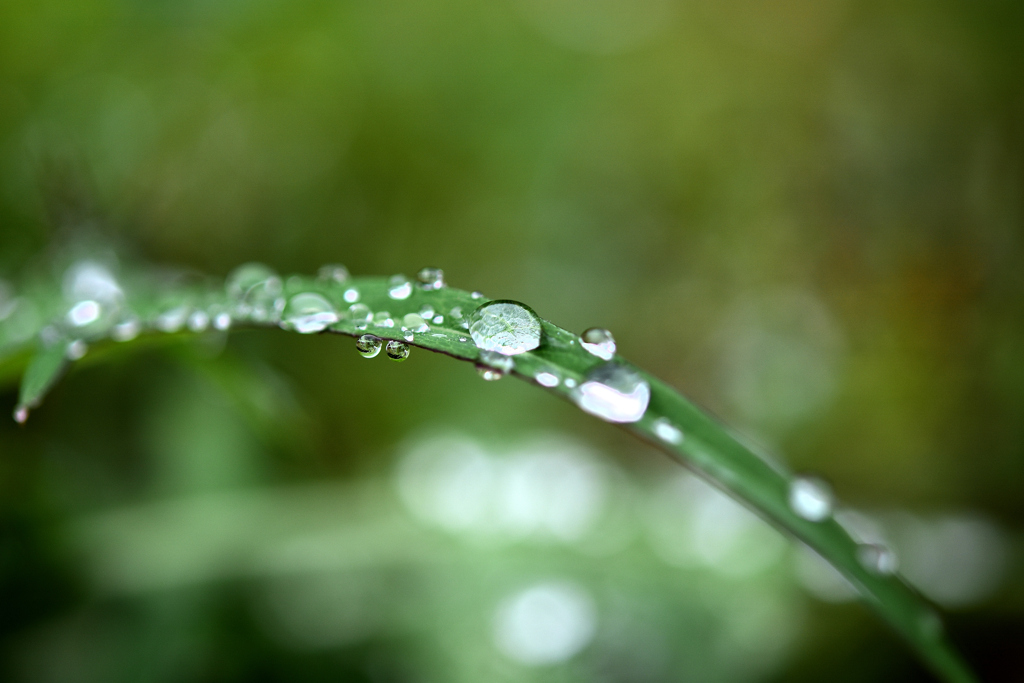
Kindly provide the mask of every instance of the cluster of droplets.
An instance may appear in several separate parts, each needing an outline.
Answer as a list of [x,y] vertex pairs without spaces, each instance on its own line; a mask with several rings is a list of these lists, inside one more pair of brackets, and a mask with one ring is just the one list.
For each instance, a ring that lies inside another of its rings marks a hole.
[[364,358],[373,358],[377,356],[383,348],[387,356],[391,359],[397,362],[403,361],[409,357],[410,353],[410,347],[406,344],[396,340],[392,340],[385,342],[380,338],[370,334],[365,334],[356,339],[356,345],[357,350]]

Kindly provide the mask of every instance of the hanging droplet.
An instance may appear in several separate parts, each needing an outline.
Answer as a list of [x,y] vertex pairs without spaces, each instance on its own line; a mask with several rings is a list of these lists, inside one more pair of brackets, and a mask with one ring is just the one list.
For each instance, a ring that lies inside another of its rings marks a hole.
[[88,300],[80,301],[70,308],[66,316],[67,323],[75,327],[83,327],[91,324],[97,321],[100,317],[102,313],[102,307],[100,303],[94,300]]
[[515,367],[515,362],[512,357],[493,351],[480,351],[479,358],[479,363],[500,371],[505,374],[511,372]]
[[138,318],[130,317],[116,324],[111,330],[111,336],[115,341],[122,342],[130,341],[136,338],[141,330],[141,323]]
[[583,382],[572,394],[574,400],[584,411],[610,422],[623,423],[631,423],[640,420],[646,411],[650,397],[650,386],[639,373],[632,369],[615,363],[605,363],[594,368],[588,373]]
[[356,330],[366,330],[374,315],[367,305],[359,303],[349,307],[349,317]]
[[340,319],[329,301],[319,294],[311,292],[305,292],[294,295],[289,299],[282,315],[281,327],[305,334],[320,332]]
[[408,298],[412,292],[412,284],[405,275],[395,275],[388,279],[388,296],[393,299],[398,300],[403,300]]
[[394,320],[387,311],[380,311],[375,314],[373,318],[374,325],[379,327],[392,328],[396,325]]
[[654,421],[653,428],[656,436],[663,441],[672,445],[679,445],[683,440],[683,432],[666,418],[662,417]]
[[831,516],[833,508],[833,496],[829,486],[822,480],[811,477],[800,477],[791,482],[789,492],[789,505],[795,514],[804,519],[814,522],[823,521]]
[[204,331],[208,327],[209,321],[209,315],[204,311],[200,310],[196,310],[188,317],[188,326],[191,331],[196,332]]
[[540,345],[542,329],[540,319],[531,309],[517,302],[505,300],[496,300],[483,305],[471,312],[469,330],[475,343],[480,349],[497,352],[506,355],[516,355],[535,349]]
[[419,333],[428,332],[430,329],[423,317],[419,314],[411,313],[404,316],[403,321],[403,325],[414,332]]
[[85,356],[88,350],[87,344],[81,339],[70,341],[67,346],[65,351],[65,355],[68,360],[75,361],[79,360]]
[[414,342],[415,337],[413,332],[403,328],[403,338],[408,342]]
[[358,301],[360,297],[359,291],[354,288],[350,288],[345,290],[343,294],[343,298],[345,302],[350,303],[354,303]]
[[885,546],[880,544],[865,543],[858,546],[857,555],[858,560],[864,568],[873,573],[881,575],[890,575],[896,572],[898,565],[897,557],[893,551]]
[[479,363],[476,367],[477,372],[480,377],[486,381],[496,381],[501,379],[505,376],[501,371]]
[[341,283],[347,281],[350,277],[349,271],[344,265],[338,264],[325,264],[318,271],[318,279],[322,281]]
[[24,406],[18,406],[13,414],[14,420],[19,424],[25,424],[29,416],[29,411],[28,407]]
[[600,328],[590,328],[581,335],[581,346],[587,351],[593,355],[607,361],[612,359],[616,352],[616,344],[611,332],[606,329]]
[[560,380],[558,374],[552,371],[545,370],[537,373],[534,378],[541,386],[551,388],[559,386]]
[[405,361],[410,355],[410,347],[405,343],[395,340],[390,340],[386,346],[386,355],[391,359],[397,362]]
[[177,332],[184,326],[191,309],[187,306],[179,306],[161,313],[157,318],[155,322],[156,328],[164,332],[171,333]]
[[427,267],[420,270],[416,277],[424,290],[433,290],[440,289],[445,287],[444,275],[442,269]]
[[383,344],[381,339],[372,335],[366,334],[359,337],[356,341],[356,347],[358,352],[365,358],[372,358],[378,355],[382,348]]

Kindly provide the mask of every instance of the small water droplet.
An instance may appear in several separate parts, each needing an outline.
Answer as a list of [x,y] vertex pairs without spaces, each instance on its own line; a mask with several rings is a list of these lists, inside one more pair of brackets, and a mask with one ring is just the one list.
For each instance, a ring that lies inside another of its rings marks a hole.
[[574,378],[570,377],[564,380],[564,386],[571,389],[577,387],[577,382]]
[[409,331],[405,331],[403,334],[403,338],[408,342],[412,342],[415,338],[413,332]]
[[209,321],[209,315],[204,311],[200,310],[196,310],[188,317],[188,328],[194,332],[199,332],[203,331],[208,327]]
[[479,353],[479,363],[500,371],[505,374],[511,372],[515,367],[515,362],[513,358],[497,352],[484,350]]
[[248,263],[238,267],[229,274],[224,285],[228,295],[237,300],[244,299],[250,290],[269,281],[276,281],[278,290],[280,286],[280,279],[272,269],[260,263]]
[[171,333],[177,332],[184,326],[191,309],[187,306],[179,306],[161,313],[157,318],[155,322],[156,328],[164,332]]
[[457,306],[452,308],[449,312],[449,316],[454,320],[461,319],[463,315],[461,307]]
[[281,327],[295,331],[301,334],[318,333],[340,320],[332,305],[322,295],[311,292],[303,292],[295,295],[289,299],[282,316]]
[[366,358],[372,358],[378,355],[382,348],[383,344],[381,339],[372,335],[366,334],[359,337],[356,342],[356,348],[361,355]]
[[471,294],[471,298],[475,300],[478,300],[483,298],[484,296],[482,292],[478,291],[473,291]]
[[590,328],[581,335],[581,346],[587,351],[593,355],[607,361],[612,359],[616,352],[616,344],[611,332],[606,329],[600,328]]
[[82,340],[78,339],[70,342],[67,346],[65,351],[65,355],[69,360],[74,361],[79,360],[85,356],[88,350],[87,344]]
[[881,575],[890,575],[896,572],[898,565],[897,557],[892,550],[881,544],[867,543],[857,546],[857,556],[858,560],[864,568],[873,573]]
[[468,342],[470,340],[466,337],[460,336],[459,338],[459,342],[464,343]]
[[77,303],[68,311],[66,318],[69,324],[76,327],[83,327],[91,324],[97,321],[100,317],[102,313],[102,307],[100,303],[94,300],[85,300]]
[[225,331],[230,328],[232,321],[231,315],[226,312],[220,312],[215,315],[213,319],[213,324],[215,329],[221,331]]
[[367,305],[359,303],[349,307],[349,317],[353,323],[356,330],[366,330],[373,317],[373,314]]
[[440,325],[444,323],[444,316],[442,315],[437,315],[432,319],[432,323],[436,325]]
[[574,400],[584,411],[610,422],[623,423],[631,423],[640,420],[646,411],[650,397],[650,386],[639,373],[632,369],[615,363],[605,363],[594,368],[587,374],[583,382],[572,394]]
[[549,371],[540,371],[535,376],[535,380],[542,386],[550,388],[557,387],[560,382],[560,378],[555,372]]
[[677,426],[673,424],[666,418],[662,417],[657,419],[653,424],[653,428],[656,436],[663,441],[672,445],[679,445],[683,440],[683,433]]
[[542,328],[539,318],[531,309],[517,302],[505,300],[496,300],[483,305],[471,312],[469,330],[476,345],[483,350],[493,351],[506,355],[516,355],[535,349],[540,345]]
[[427,320],[433,318],[436,312],[434,308],[429,304],[424,304],[421,308],[419,312],[420,316]]
[[13,414],[14,420],[19,424],[25,424],[29,416],[29,409],[25,406],[20,406],[16,408]]
[[477,365],[476,369],[479,376],[486,381],[496,381],[502,379],[505,374],[500,371],[485,365]]
[[350,278],[350,274],[348,270],[344,265],[338,264],[325,264],[318,271],[318,279],[324,281],[331,281],[339,283],[343,283]]
[[412,283],[403,275],[398,274],[391,277],[388,281],[388,296],[393,299],[398,300],[403,300],[408,298],[412,292]]
[[423,333],[429,331],[429,327],[424,319],[420,314],[415,313],[411,313],[404,316],[403,323],[406,328],[418,333]]
[[136,317],[132,317],[123,320],[114,326],[111,331],[111,336],[115,341],[122,342],[130,341],[136,338],[141,330],[141,322]]
[[397,362],[405,361],[410,355],[410,348],[407,344],[394,340],[390,340],[386,346],[386,355],[391,359]]
[[433,290],[440,289],[445,287],[444,275],[442,269],[428,267],[420,270],[416,277],[421,284],[423,289],[428,290]]
[[360,297],[359,291],[354,288],[350,288],[345,290],[343,297],[344,301],[348,303],[354,303],[358,301]]
[[829,486],[822,480],[812,477],[800,477],[791,482],[789,492],[789,505],[795,514],[804,519],[814,522],[823,521],[831,516],[833,507],[833,496]]
[[392,328],[395,326],[395,322],[393,318],[391,318],[390,313],[386,311],[380,311],[375,314],[373,318],[374,325],[379,327]]

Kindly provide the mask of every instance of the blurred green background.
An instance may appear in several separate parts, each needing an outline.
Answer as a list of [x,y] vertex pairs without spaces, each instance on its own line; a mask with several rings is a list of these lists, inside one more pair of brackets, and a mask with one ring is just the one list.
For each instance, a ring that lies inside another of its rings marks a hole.
[[[88,235],[102,234],[130,262],[157,262],[222,275],[243,261],[260,260],[287,274],[341,261],[355,274],[387,274],[440,265],[452,285],[525,301],[564,328],[610,327],[624,356],[666,379],[792,468],[827,478],[860,527],[894,545],[907,578],[944,609],[946,626],[986,681],[1024,681],[1024,584],[1021,561],[1024,458],[1024,9],[1013,1],[553,0],[330,2],[319,0],[0,0],[0,276],[15,284]],[[421,351],[402,365],[359,358],[346,338],[245,331],[138,350],[73,371],[24,427],[0,420],[0,680],[36,682],[203,681],[930,681],[914,658],[826,567],[648,447],[519,382],[481,383],[470,368]],[[16,387],[5,384],[1,404],[13,409]]]

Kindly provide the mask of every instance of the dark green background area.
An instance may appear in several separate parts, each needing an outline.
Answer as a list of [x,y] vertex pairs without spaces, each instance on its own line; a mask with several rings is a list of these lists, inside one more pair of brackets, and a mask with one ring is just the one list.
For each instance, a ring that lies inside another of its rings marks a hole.
[[[299,1],[0,1],[0,278],[13,282],[47,273],[49,259],[101,234],[131,263],[162,263],[222,276],[245,261],[264,261],[285,275],[340,261],[356,274],[409,273],[436,264],[455,286],[528,302],[542,316],[576,332],[596,325],[614,330],[621,354],[669,382],[800,472],[818,472],[851,505],[882,515],[967,515],[999,530],[1005,550],[1002,579],[984,598],[949,609],[946,625],[986,681],[1024,678],[1024,588],[1020,558],[1024,480],[1024,13],[1014,2],[565,0]],[[638,539],[608,557],[525,540],[495,547],[425,528],[426,557],[403,555],[408,529],[376,536],[363,566],[271,576],[243,562],[180,573],[170,583],[129,590],[101,576],[105,558],[164,557],[199,557],[204,523],[127,549],[101,534],[153,505],[211,501],[239,526],[215,538],[249,538],[239,555],[264,547],[259,519],[243,520],[247,504],[287,511],[292,492],[337,491],[343,511],[336,520],[295,507],[294,539],[327,523],[339,534],[370,518],[408,517],[391,486],[397,461],[424,434],[458,431],[499,454],[541,432],[571,435],[613,466],[641,502],[674,470],[650,449],[519,382],[483,383],[464,365],[416,351],[402,365],[359,358],[348,339],[241,330],[228,338],[149,345],[74,369],[24,427],[0,421],[0,679],[20,681],[577,681],[928,681],[908,652],[860,605],[824,603],[804,594],[787,563],[739,588],[718,570],[666,567]],[[553,668],[522,667],[503,660],[486,638],[492,604],[515,587],[546,577],[568,577],[597,595],[600,631],[580,656]],[[327,646],[296,645],[273,624],[287,600],[315,600],[318,580],[376,628]],[[715,650],[716,629],[772,630],[757,618],[763,596],[784,596],[802,626],[777,660],[756,647]],[[345,490],[386,490],[365,508],[346,502]],[[13,409],[16,387],[5,384],[0,409]]]

